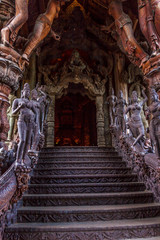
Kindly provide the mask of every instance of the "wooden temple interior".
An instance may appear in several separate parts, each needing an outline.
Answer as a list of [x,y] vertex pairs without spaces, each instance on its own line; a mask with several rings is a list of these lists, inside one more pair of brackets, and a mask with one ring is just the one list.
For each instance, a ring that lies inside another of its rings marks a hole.
[[0,240],[132,240],[160,240],[160,0],[0,0],[0,157]]

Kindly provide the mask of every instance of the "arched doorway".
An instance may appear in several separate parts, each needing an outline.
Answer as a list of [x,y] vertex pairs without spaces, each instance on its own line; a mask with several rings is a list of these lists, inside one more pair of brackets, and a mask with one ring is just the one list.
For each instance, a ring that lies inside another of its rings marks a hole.
[[68,93],[67,95],[63,96],[59,99],[56,99],[55,104],[55,146],[96,146],[97,144],[97,140],[96,119],[96,105],[94,100],[90,100],[88,96],[83,96],[79,93]]
[[[96,123],[96,127],[91,127],[96,130],[90,131],[89,130],[89,134],[84,131],[81,134],[80,140],[77,138],[76,143],[82,146],[92,145],[92,146],[96,145],[99,147],[106,147],[105,132],[104,104],[104,96],[106,89],[105,85],[108,79],[105,74],[105,78],[103,79],[97,74],[92,71],[89,66],[85,64],[78,54],[78,60],[77,58],[77,54],[74,53],[72,57],[61,67],[56,75],[50,75],[50,69],[52,69],[52,66],[48,66],[47,71],[42,66],[41,71],[45,78],[45,82],[48,87],[48,92],[50,96],[51,102],[49,109],[47,121],[47,132],[46,147],[54,147],[56,142],[56,145],[74,145],[73,140],[67,137],[65,137],[65,142],[63,139],[63,143],[60,143],[61,139],[57,139],[58,135],[56,135],[58,131],[55,127],[55,109],[56,101],[66,95],[70,93],[74,94],[81,94],[81,97],[87,96],[91,101],[95,101],[96,109],[94,117]],[[84,113],[82,115],[86,114],[83,119],[87,118],[86,115],[89,114],[88,118],[88,122],[84,120],[85,125],[82,125],[84,130],[88,124],[89,129],[91,125],[90,122],[91,116],[89,107],[85,106],[87,110],[83,109]],[[72,118],[73,110],[71,107],[67,110],[63,109],[64,113],[68,119]],[[59,135],[61,135],[60,133],[64,127],[61,123],[61,127],[59,130]],[[93,137],[94,141],[92,143],[92,137],[94,131],[97,137]],[[73,134],[73,130],[71,131],[71,126],[69,131]],[[71,133],[65,134],[67,136],[71,135]],[[70,102],[74,102],[73,98]],[[95,144],[95,139],[97,140]]]

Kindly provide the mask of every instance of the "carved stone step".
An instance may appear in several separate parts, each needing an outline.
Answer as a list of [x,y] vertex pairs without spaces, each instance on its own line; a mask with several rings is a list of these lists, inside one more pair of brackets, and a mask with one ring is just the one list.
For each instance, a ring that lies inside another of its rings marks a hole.
[[60,166],[67,167],[99,167],[126,167],[126,163],[121,161],[100,161],[100,160],[98,161],[66,161],[49,161],[41,162],[39,161],[35,169],[44,168],[42,169],[51,168],[59,168]]
[[136,238],[136,239],[134,238],[130,239],[132,238],[128,239],[125,240],[160,240],[160,236],[156,237],[146,238]]
[[39,169],[34,169],[35,176],[40,175],[60,175],[78,175],[95,174],[93,175],[102,174],[127,174],[131,173],[131,169],[126,167],[124,168],[119,168],[113,167],[109,168],[103,167],[105,168],[99,167],[78,167],[80,168],[74,167],[67,168],[63,167],[60,167],[62,168],[57,168]]
[[56,152],[54,153],[40,153],[39,156],[40,160],[42,158],[49,158],[49,157],[51,158],[60,157],[58,158],[63,157],[68,157],[66,158],[73,157],[81,157],[85,158],[89,157],[93,158],[91,157],[111,157],[115,156],[113,157],[118,157],[118,153],[116,152],[91,152],[93,153],[87,152],[72,152],[68,153],[62,152]]
[[153,202],[153,194],[150,192],[130,192],[126,193],[102,193],[86,194],[88,193],[80,194],[77,193],[71,194],[25,194],[23,198],[23,205],[26,206],[72,206],[70,205],[77,206],[86,205],[90,206],[97,205],[104,205],[125,204],[145,203],[149,203]]
[[119,205],[113,206],[115,205],[105,206],[106,205],[98,206],[79,206],[73,207],[75,206],[59,207],[23,207],[18,210],[18,222],[22,223],[35,222],[70,222],[101,221],[106,221],[126,219],[133,219],[155,217],[160,217],[160,204],[152,204],[145,204],[123,205]]
[[143,191],[145,190],[145,186],[143,183],[133,182],[134,183],[131,182],[127,183],[105,183],[87,184],[89,183],[81,184],[30,184],[28,191],[28,193],[33,194],[48,194],[57,193],[55,194],[64,193],[92,193],[117,192],[126,192]]
[[68,146],[70,147],[64,146],[60,146],[62,147],[47,148],[43,148],[40,153],[52,153],[54,154],[56,152],[69,152],[67,153],[74,152],[74,153],[81,152],[91,152],[89,153],[96,152],[115,152],[115,149],[112,147],[96,147],[98,146],[87,147],[77,146],[79,147],[73,146],[74,147]]
[[102,239],[117,240],[139,238],[143,238],[155,236],[160,236],[160,217],[155,218],[137,219],[131,220],[129,219],[127,220],[102,221],[94,222],[86,222],[52,223],[21,223],[12,225],[11,227],[6,229],[5,234],[4,240],[17,239],[18,234],[18,240],[27,240],[31,239],[38,240],[42,239],[53,240],[60,240],[64,239],[75,240],[93,240]]
[[137,175],[135,174],[118,174],[114,175],[112,174],[109,174],[105,175],[96,175],[98,176],[92,175],[60,175],[54,176],[50,175],[42,176],[33,176],[31,179],[31,184],[67,184],[74,183],[72,184],[83,183],[105,183],[124,182],[136,182],[137,180]]
[[103,157],[99,156],[92,155],[94,156],[76,156],[78,155],[72,156],[57,156],[51,155],[53,156],[39,157],[39,163],[56,162],[71,161],[75,162],[78,161],[82,161],[86,162],[91,161],[99,161],[110,162],[115,161],[119,162],[122,161],[122,158],[118,156],[107,156]]

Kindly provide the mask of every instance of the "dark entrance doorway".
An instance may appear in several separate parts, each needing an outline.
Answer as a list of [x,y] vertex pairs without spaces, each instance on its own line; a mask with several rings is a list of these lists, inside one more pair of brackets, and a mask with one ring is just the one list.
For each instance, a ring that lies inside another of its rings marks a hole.
[[56,99],[55,110],[55,146],[96,146],[97,144],[97,140],[96,119],[96,110],[95,101],[90,100],[87,96],[83,96],[79,93],[75,94],[69,93],[67,95],[60,98],[61,99]]

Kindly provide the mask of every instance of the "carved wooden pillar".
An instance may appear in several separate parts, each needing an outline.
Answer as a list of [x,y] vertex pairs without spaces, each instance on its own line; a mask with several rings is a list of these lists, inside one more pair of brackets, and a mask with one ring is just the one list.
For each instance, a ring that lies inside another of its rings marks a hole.
[[55,131],[55,95],[50,95],[51,99],[51,103],[50,104],[48,116],[47,121],[47,132],[46,147],[54,147],[54,143]]
[[[110,125],[109,121],[110,123],[109,109],[108,104],[105,103],[105,100],[104,101],[104,117],[105,123],[104,121],[105,125],[105,136],[106,146],[112,146],[112,137],[110,133]],[[108,96],[105,93],[105,97],[104,99],[107,99],[107,97],[112,94],[113,82],[112,82],[113,80],[112,75],[109,75],[108,78],[108,82],[107,86],[109,89]]]
[[16,64],[11,61],[1,58],[0,59],[0,141],[4,141],[7,140],[8,133],[9,129],[9,125],[7,117],[7,110],[9,106],[9,104],[8,97],[11,92],[11,91],[15,91],[17,90],[19,86],[19,82],[23,75],[17,64]]
[[0,139],[1,141],[5,141],[7,139],[9,128],[9,124],[7,118],[7,110],[9,106],[9,104],[8,97],[11,91],[11,88],[4,84],[0,84],[0,117],[1,115],[0,124]]
[[30,88],[33,89],[35,88],[36,84],[36,55],[37,54],[33,53],[30,59],[29,72],[29,80]]
[[103,96],[96,96],[96,107],[97,113],[96,117],[97,127],[97,141],[98,147],[104,147],[106,146],[105,142],[105,138],[104,133],[105,132],[104,125],[104,116],[103,101]]

